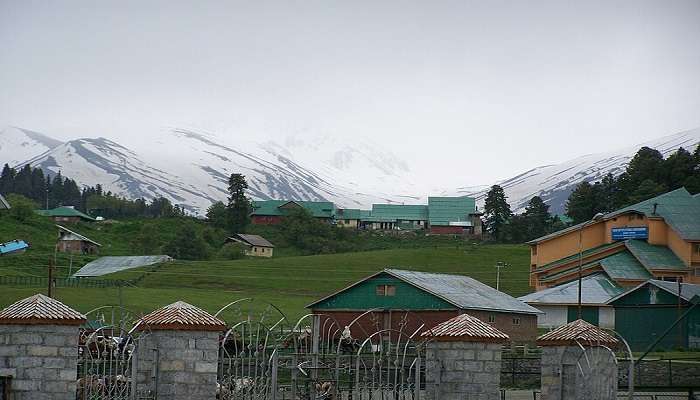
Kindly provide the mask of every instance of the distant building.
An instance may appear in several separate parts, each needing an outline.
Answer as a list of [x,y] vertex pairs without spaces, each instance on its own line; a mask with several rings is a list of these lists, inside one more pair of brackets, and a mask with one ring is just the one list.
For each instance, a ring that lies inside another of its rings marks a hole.
[[272,257],[275,246],[263,237],[258,235],[246,234],[237,234],[234,236],[230,237],[225,241],[230,242],[235,242],[243,244],[247,247],[245,254],[249,256],[266,257]]
[[426,229],[428,225],[428,207],[424,205],[379,204],[373,204],[370,214],[361,220],[361,227],[374,230],[419,230]]
[[[382,329],[396,329],[407,310],[411,312],[418,318],[411,324],[425,324],[423,330],[431,328],[460,314],[467,313],[491,325],[507,334],[516,342],[531,342],[536,339],[538,310],[506,294],[467,276],[431,273],[393,269],[385,269],[312,303],[307,306],[314,313],[324,314],[338,322],[341,329],[366,311],[376,309],[382,316],[379,321]],[[406,327],[407,332],[421,328],[417,325]],[[351,332],[356,339],[363,333],[359,332]]]
[[301,208],[305,209],[314,217],[329,223],[333,223],[335,216],[336,209],[334,203],[330,202],[304,201],[272,200],[266,200],[262,201],[253,201],[253,210],[251,213],[251,223],[261,225],[272,225],[279,224],[284,216],[288,215],[291,210]]
[[21,240],[14,240],[9,242],[4,243],[0,243],[0,256],[12,254],[17,254],[25,252],[29,247],[29,246],[25,241]]
[[101,244],[98,243],[65,227],[59,225],[55,225],[59,228],[59,236],[57,244],[57,251],[62,252],[84,254],[98,254]]
[[79,211],[72,206],[63,206],[48,210],[36,210],[37,214],[48,217],[52,218],[54,222],[61,223],[75,223],[83,221],[84,222],[92,222],[96,220],[88,215]]
[[371,211],[367,210],[355,209],[336,209],[335,219],[336,225],[340,227],[351,228],[359,228],[362,220],[370,215]]
[[[700,285],[671,282],[656,280],[649,280],[619,295],[608,302],[615,309],[615,329],[628,343],[633,351],[643,351],[657,339],[661,339],[656,348],[669,350],[680,348],[700,349],[700,305],[690,309],[694,302],[700,302]],[[687,311],[689,312],[683,320],[663,338],[662,337],[680,316]]]
[[474,198],[464,196],[462,197],[428,197],[428,209],[430,232],[432,234],[465,234],[476,237],[481,237],[482,231],[481,213],[477,211],[475,200]]
[[11,207],[8,201],[0,194],[0,210],[9,210]]

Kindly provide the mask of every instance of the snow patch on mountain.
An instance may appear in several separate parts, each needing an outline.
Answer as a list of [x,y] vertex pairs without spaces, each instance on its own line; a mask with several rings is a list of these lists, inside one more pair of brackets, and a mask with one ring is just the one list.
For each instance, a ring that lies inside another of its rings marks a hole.
[[25,129],[14,127],[5,127],[0,133],[0,165],[7,164],[14,167],[22,166],[25,161],[38,155],[45,153],[62,144],[62,142],[36,132]]

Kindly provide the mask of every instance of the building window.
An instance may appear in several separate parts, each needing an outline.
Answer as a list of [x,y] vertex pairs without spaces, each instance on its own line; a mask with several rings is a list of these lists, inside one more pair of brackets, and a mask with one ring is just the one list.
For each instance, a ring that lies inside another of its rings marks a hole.
[[694,252],[698,255],[700,255],[700,243],[695,243],[694,246]]
[[259,248],[255,247],[253,248],[254,252],[256,252],[257,254],[258,249]]
[[694,270],[695,275],[696,277],[700,277],[700,267],[696,267]]
[[533,256],[536,256],[537,254],[537,246],[532,246],[531,248],[531,252]]
[[349,224],[350,222],[350,220],[349,219],[345,219],[344,222],[344,224]]
[[378,285],[376,288],[376,295],[381,296],[395,296],[396,290],[395,286],[393,285]]
[[521,319],[518,317],[514,317],[513,320],[513,325],[516,325],[517,326],[521,324]]
[[488,322],[492,324],[496,322],[496,316],[494,314],[490,314],[488,318]]
[[681,282],[683,281],[682,277],[678,276],[665,276],[661,278],[662,281],[675,282]]

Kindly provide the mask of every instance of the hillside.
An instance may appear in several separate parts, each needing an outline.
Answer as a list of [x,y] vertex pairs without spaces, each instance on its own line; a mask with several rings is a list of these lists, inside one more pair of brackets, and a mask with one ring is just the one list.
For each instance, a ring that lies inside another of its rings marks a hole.
[[[501,289],[515,296],[528,292],[528,265],[529,253],[527,247],[516,245],[474,245],[470,246],[435,247],[412,249],[399,249],[326,255],[285,257],[270,259],[247,259],[232,261],[179,261],[162,265],[121,272],[103,277],[109,279],[122,279],[133,281],[135,286],[125,287],[122,291],[123,304],[136,312],[146,312],[177,300],[187,301],[214,312],[229,302],[246,297],[256,298],[255,307],[260,310],[269,302],[279,307],[292,318],[296,319],[305,312],[304,306],[314,300],[344,287],[365,276],[389,266],[401,268],[469,275],[495,287],[495,263],[503,260],[512,266],[502,271]],[[119,298],[117,288],[94,289],[90,288],[57,288],[57,298],[82,311],[106,304],[118,304]],[[39,291],[45,291],[44,287],[22,287],[4,286],[0,292],[0,307]],[[15,256],[12,260],[19,260],[22,256]]]

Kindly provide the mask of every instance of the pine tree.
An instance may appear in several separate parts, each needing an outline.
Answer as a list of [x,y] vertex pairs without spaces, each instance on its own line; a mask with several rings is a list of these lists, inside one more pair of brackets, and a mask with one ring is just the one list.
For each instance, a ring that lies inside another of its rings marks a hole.
[[5,164],[0,175],[0,194],[8,194],[13,192],[14,180],[15,175],[16,171],[7,164]]
[[523,215],[525,221],[526,231],[526,240],[529,240],[546,235],[548,232],[549,226],[551,222],[551,216],[549,212],[549,207],[539,196],[535,196],[528,202]]
[[491,234],[492,238],[498,241],[502,241],[506,239],[506,227],[513,215],[502,187],[498,185],[493,185],[487,194],[484,208],[486,229]]
[[252,205],[245,192],[248,187],[245,177],[241,174],[231,174],[228,183],[228,188],[229,194],[227,208],[228,214],[228,229],[234,233],[244,232],[245,228],[250,222],[250,213],[252,209]]
[[678,151],[668,157],[664,162],[662,172],[663,174],[662,179],[656,182],[665,185],[670,190],[674,190],[683,186],[686,180],[692,176],[693,176],[697,164],[693,155],[683,148],[681,146]]
[[570,195],[566,203],[566,215],[572,219],[574,223],[574,225],[591,219],[600,209],[598,203],[600,196],[594,186],[585,181],[580,183]]
[[228,226],[228,213],[226,205],[222,201],[217,201],[212,204],[206,211],[206,219],[212,226],[224,229]]

